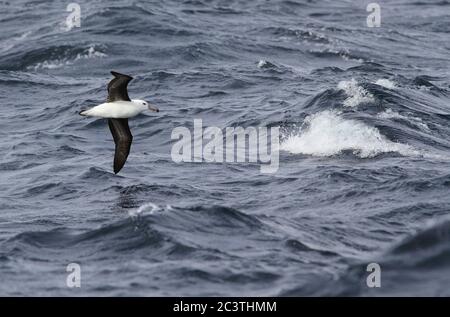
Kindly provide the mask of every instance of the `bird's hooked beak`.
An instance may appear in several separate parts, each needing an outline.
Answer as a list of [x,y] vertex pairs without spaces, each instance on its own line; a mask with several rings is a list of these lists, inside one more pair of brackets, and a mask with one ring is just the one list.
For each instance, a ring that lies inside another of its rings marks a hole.
[[148,106],[148,110],[156,112],[159,112],[159,109],[158,108],[154,106],[149,104]]

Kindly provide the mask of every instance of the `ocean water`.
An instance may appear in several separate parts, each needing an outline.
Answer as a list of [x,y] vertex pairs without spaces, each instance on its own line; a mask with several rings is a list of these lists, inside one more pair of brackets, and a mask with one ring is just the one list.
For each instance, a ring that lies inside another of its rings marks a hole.
[[[404,0],[378,1],[381,9],[381,27],[368,27],[366,6],[370,1],[236,1],[200,0],[168,1],[77,1],[81,9],[81,27],[66,25],[68,1],[0,1],[0,241],[0,295],[75,296],[326,296],[450,295],[450,72],[450,2],[445,0],[410,1]],[[202,119],[205,126],[280,127],[280,159],[278,172],[264,175],[256,163],[176,163],[171,159],[172,129],[182,126],[192,128],[194,119]],[[131,98],[148,100],[159,107],[161,112],[140,115],[129,121],[135,139],[126,165],[118,175],[112,172],[114,145],[105,119],[82,118],[77,112],[105,101],[111,69],[134,76],[128,90]],[[381,270],[381,288],[369,288],[366,283],[368,263],[379,263]],[[67,265],[75,262],[81,267],[81,287],[67,287]]]

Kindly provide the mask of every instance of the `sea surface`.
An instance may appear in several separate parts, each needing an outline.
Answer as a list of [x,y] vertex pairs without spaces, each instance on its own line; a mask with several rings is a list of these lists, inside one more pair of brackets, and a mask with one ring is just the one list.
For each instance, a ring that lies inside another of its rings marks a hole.
[[[262,1],[208,0],[160,1],[79,1],[81,26],[67,24],[69,1],[7,1],[0,1],[0,295],[39,296],[406,296],[450,296],[450,2],[445,0],[380,0],[381,27],[367,27],[368,1]],[[279,171],[263,174],[258,163],[173,162],[171,132],[177,127],[192,128],[194,119],[202,119],[204,127],[280,127]],[[134,139],[129,159],[119,175],[112,172],[114,144],[105,119],[83,118],[77,112],[104,102],[111,69],[134,76],[129,88],[130,98],[147,100],[161,109],[159,113],[145,113],[129,120]],[[381,287],[367,287],[368,263],[377,263],[381,269]],[[77,263],[81,270],[81,287],[68,288],[68,264]]]

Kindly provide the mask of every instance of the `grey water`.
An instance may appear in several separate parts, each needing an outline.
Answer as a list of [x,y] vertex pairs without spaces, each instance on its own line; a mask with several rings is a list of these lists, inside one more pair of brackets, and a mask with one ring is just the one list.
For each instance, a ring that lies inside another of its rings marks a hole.
[[[450,75],[450,2],[443,0],[409,1],[405,0],[377,1],[381,10],[380,27],[367,27],[368,1],[221,0],[95,1],[76,0],[80,7],[80,26],[67,27],[68,1],[30,1],[0,1],[0,296],[13,296],[450,296]],[[230,127],[281,127],[279,166],[277,173],[261,174],[259,164],[244,162],[239,163],[173,162],[171,132],[177,127],[192,128],[194,119],[202,119],[205,126]],[[119,175],[112,172],[114,145],[106,120],[80,117],[77,112],[104,102],[111,69],[134,76],[128,90],[131,98],[148,100],[159,107],[160,113],[145,113],[129,120],[134,139],[129,159]],[[381,288],[370,288],[366,283],[368,263],[378,263],[381,269]],[[81,267],[81,287],[69,288],[67,266],[73,262]]]

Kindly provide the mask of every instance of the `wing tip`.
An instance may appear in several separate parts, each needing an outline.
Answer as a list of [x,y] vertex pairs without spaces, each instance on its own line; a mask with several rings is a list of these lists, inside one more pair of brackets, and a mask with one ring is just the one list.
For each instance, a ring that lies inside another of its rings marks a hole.
[[114,174],[117,175],[119,173],[123,166],[119,167],[118,166],[114,166],[113,171],[114,169]]
[[110,71],[110,72],[113,76],[117,78],[120,77],[126,77],[130,79],[130,80],[134,78],[128,75],[124,74],[114,71]]
[[114,174],[120,173],[118,172],[121,170],[123,166],[118,166],[121,164],[118,164],[117,159],[118,158],[114,157],[113,168]]

